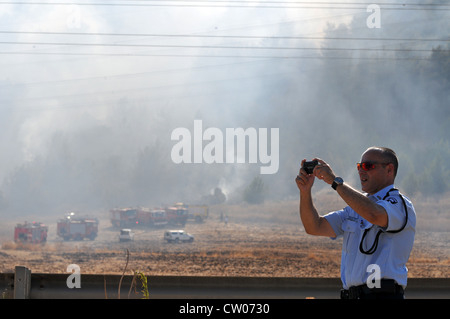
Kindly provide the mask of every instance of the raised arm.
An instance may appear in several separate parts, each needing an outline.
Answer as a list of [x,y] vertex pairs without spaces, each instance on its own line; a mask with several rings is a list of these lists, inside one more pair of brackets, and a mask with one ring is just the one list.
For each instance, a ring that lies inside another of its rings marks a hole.
[[[325,218],[319,215],[313,203],[311,189],[314,183],[315,176],[312,174],[308,175],[302,168],[296,178],[296,183],[298,188],[300,192],[300,197],[299,210],[301,219],[306,232],[312,235],[332,237],[337,237],[331,226]],[[307,160],[302,160],[302,167],[303,163]]]

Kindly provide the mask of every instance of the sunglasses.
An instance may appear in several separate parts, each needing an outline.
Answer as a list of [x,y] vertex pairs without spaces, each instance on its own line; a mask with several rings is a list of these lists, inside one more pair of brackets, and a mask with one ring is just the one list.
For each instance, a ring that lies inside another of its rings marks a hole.
[[363,162],[361,163],[357,163],[357,169],[359,170],[361,169],[365,171],[369,171],[376,168],[376,165],[387,165],[391,163],[381,163],[367,162]]

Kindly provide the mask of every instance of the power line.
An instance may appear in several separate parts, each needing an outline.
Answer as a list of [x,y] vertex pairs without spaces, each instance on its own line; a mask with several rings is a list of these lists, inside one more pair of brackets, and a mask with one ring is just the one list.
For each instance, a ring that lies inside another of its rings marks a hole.
[[[190,72],[194,70],[200,70],[211,68],[232,67],[238,65],[247,65],[251,63],[260,62],[265,60],[256,60],[254,61],[245,61],[233,62],[218,64],[211,64],[194,66],[179,68],[162,69],[158,70],[131,73],[111,74],[80,78],[75,78],[59,80],[53,80],[36,82],[20,83],[21,86],[41,84],[53,84],[67,82],[78,81],[106,79],[123,78],[135,77],[144,76],[183,72]],[[0,84],[0,86],[4,86],[6,84]]]
[[[129,2],[180,2],[184,3],[189,2],[228,3],[242,3],[261,4],[272,3],[281,4],[285,4],[320,5],[324,4],[325,5],[368,5],[374,2],[354,2],[318,1],[263,1],[241,0],[118,0],[116,1]],[[390,5],[405,6],[409,5],[420,6],[450,6],[450,4],[440,3],[441,4],[434,3],[430,4],[420,3],[409,3],[387,2],[381,2],[377,1],[377,4],[382,5]]]
[[327,37],[295,36],[267,36],[235,35],[206,35],[184,34],[159,34],[137,33],[96,33],[74,32],[58,32],[36,31],[14,31],[0,30],[0,34],[22,34],[43,35],[47,35],[94,36],[135,37],[156,37],[179,38],[212,38],[235,39],[256,39],[279,40],[339,40],[362,41],[405,41],[428,42],[450,42],[450,38],[391,38],[357,37]]
[[[277,2],[273,2],[237,1],[182,1],[183,4],[179,4],[180,1],[153,1],[153,3],[138,3],[134,2],[116,3],[94,3],[72,2],[26,2],[2,1],[0,5],[4,4],[15,5],[37,5],[86,6],[115,6],[138,7],[181,7],[196,8],[201,7],[218,8],[222,7],[233,8],[270,9],[274,9],[278,8],[285,9],[340,9],[355,10],[366,9],[369,3],[360,3],[356,2],[348,3],[343,2],[339,3],[325,2],[279,2],[287,5],[281,5]],[[422,4],[406,4],[384,3],[383,6],[387,5],[395,7],[383,7],[383,10],[402,10],[445,11],[450,11],[449,5],[445,4],[436,4],[432,5]],[[245,4],[234,4],[232,3],[247,3]],[[229,3],[224,6],[225,2]],[[190,2],[192,4],[186,4]]]
[[254,58],[271,59],[315,59],[338,60],[410,60],[414,61],[421,60],[429,60],[425,57],[348,57],[326,56],[292,56],[260,55],[224,55],[220,54],[216,55],[208,54],[152,54],[130,53],[86,53],[64,52],[42,52],[20,51],[0,51],[0,55],[49,55],[72,56],[100,56],[123,57],[178,57],[182,58],[184,57],[207,58],[249,58],[256,59]]
[[275,50],[312,50],[335,51],[378,51],[401,52],[430,52],[430,49],[410,49],[396,48],[392,49],[386,48],[333,48],[327,47],[323,48],[311,47],[294,47],[272,46],[242,46],[220,45],[178,45],[156,44],[131,44],[109,43],[82,43],[60,42],[30,42],[8,41],[0,41],[0,44],[17,45],[27,45],[72,46],[81,46],[104,47],[128,47],[151,48],[176,48],[199,49],[228,49]]

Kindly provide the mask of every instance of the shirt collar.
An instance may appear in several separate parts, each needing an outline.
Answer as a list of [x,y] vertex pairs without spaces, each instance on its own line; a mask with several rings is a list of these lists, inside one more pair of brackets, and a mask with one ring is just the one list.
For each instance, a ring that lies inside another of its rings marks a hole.
[[376,201],[381,200],[382,200],[391,189],[394,188],[394,184],[392,184],[386,187],[374,194],[369,196],[370,197],[376,199]]

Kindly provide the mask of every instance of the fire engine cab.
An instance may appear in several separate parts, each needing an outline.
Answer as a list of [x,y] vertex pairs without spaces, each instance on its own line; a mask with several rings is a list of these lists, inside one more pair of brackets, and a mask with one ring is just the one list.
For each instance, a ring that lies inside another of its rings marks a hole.
[[26,222],[25,223],[16,225],[14,235],[14,242],[33,243],[45,243],[47,239],[48,227],[42,223],[38,222],[34,222],[30,223]]
[[66,214],[66,218],[58,220],[57,225],[57,232],[58,236],[62,237],[65,241],[72,240],[82,240],[86,238],[90,240],[94,240],[97,236],[98,230],[98,221],[96,218],[82,217],[77,217],[74,213]]
[[168,220],[168,223],[172,225],[179,225],[183,226],[185,225],[188,218],[188,211],[186,207],[181,203],[176,203],[174,206],[166,208],[166,212]]

